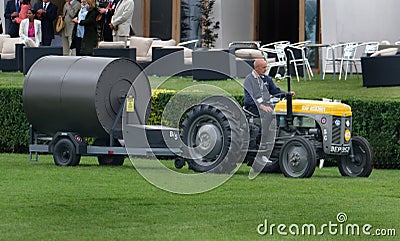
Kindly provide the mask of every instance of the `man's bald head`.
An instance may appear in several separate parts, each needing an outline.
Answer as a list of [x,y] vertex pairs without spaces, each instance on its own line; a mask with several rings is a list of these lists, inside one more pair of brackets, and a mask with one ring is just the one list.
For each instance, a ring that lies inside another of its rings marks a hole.
[[254,62],[254,69],[257,73],[259,75],[264,75],[266,71],[267,67],[267,62],[263,59],[256,59]]

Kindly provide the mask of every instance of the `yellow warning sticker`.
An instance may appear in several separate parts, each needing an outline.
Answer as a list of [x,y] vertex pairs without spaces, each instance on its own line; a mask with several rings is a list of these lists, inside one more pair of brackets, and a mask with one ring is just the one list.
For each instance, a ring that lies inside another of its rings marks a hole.
[[133,97],[129,97],[127,98],[126,107],[126,111],[129,112],[134,112],[134,99]]

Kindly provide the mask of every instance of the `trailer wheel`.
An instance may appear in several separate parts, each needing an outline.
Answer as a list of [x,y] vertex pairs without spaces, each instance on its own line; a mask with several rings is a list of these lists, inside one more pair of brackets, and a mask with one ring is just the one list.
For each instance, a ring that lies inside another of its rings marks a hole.
[[59,166],[75,166],[79,164],[81,156],[76,154],[76,150],[75,146],[72,141],[66,138],[65,138],[58,140],[54,147],[53,156],[55,164]]
[[283,145],[280,153],[279,162],[281,170],[286,177],[301,178],[308,178],[312,176],[315,170],[316,166],[316,154],[315,149],[311,142],[303,137],[299,136],[295,136],[289,140]]
[[200,104],[188,112],[187,117],[182,124],[183,129],[182,134],[183,141],[189,148],[188,154],[191,159],[186,159],[190,169],[199,172],[205,172],[209,171],[221,173],[229,173],[235,169],[240,158],[244,154],[241,154],[242,140],[243,139],[240,135],[240,121],[235,118],[233,111],[220,105],[217,108],[207,104]]
[[352,149],[353,157],[350,155],[342,156],[338,163],[338,167],[340,172],[342,176],[348,176],[367,177],[371,174],[372,170],[373,158],[373,153],[370,146],[369,142],[363,137],[356,136],[351,139],[352,145]]
[[[118,155],[99,155],[98,157],[98,161],[99,165],[118,166],[119,166],[123,165],[124,161],[124,156]],[[109,140],[103,139],[96,139],[93,144],[95,146],[107,146],[109,142]],[[118,140],[115,140],[116,145],[120,144],[119,143]]]
[[97,157],[99,158],[98,159],[99,165],[104,165],[119,166],[123,165],[124,161],[124,156],[116,155],[101,155]]

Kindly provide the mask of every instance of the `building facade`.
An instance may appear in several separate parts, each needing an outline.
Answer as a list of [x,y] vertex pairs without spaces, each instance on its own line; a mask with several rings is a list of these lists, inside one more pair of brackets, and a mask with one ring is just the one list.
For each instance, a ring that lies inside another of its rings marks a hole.
[[[308,40],[313,42],[332,43],[351,41],[378,41],[387,40],[392,43],[400,40],[400,31],[397,26],[400,19],[397,9],[400,9],[400,1],[396,0],[263,0],[216,0],[214,11],[215,20],[220,22],[221,27],[218,31],[219,36],[215,44],[217,48],[226,48],[231,41],[244,40],[257,40],[267,43],[282,40],[293,42]],[[201,15],[197,6],[200,0],[134,0],[135,4],[134,16],[132,20],[133,28],[138,36],[157,37],[163,39],[173,38],[180,41],[199,39],[201,34],[201,26],[194,20]],[[4,11],[7,0],[0,0],[0,13],[5,31],[7,24],[4,20]],[[51,0],[61,10],[64,0]],[[37,0],[32,0],[32,5]]]
[[[294,0],[217,0],[214,11],[214,16],[221,24],[221,28],[218,32],[219,36],[216,43],[216,47],[225,48],[231,41],[240,40],[259,40],[265,43],[281,40],[288,40],[292,42],[311,40],[312,42],[333,43],[351,41],[376,41],[387,40],[392,43],[400,39],[400,34],[397,25],[400,16],[397,12],[400,6],[400,1],[396,0]],[[190,31],[189,37],[181,32],[187,30],[187,24],[181,28],[187,16],[191,17],[199,14],[195,7],[199,0],[135,0],[135,15],[133,24],[138,34],[145,36],[180,39],[195,38],[199,35],[199,28],[194,22],[189,23]]]

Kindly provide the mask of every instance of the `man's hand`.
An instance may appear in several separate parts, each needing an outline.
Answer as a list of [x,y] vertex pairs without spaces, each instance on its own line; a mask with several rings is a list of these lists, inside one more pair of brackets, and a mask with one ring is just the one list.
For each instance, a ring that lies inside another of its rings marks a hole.
[[19,15],[19,13],[17,12],[13,12],[11,15],[11,17],[18,17]]
[[114,26],[111,22],[109,25],[112,30],[117,31],[118,30],[118,26]]
[[102,15],[103,14],[108,10],[105,8],[100,8],[99,11]]
[[273,112],[273,109],[269,106],[265,106],[267,105],[260,104],[259,106],[259,110],[260,109],[265,112],[269,112],[267,113]]

